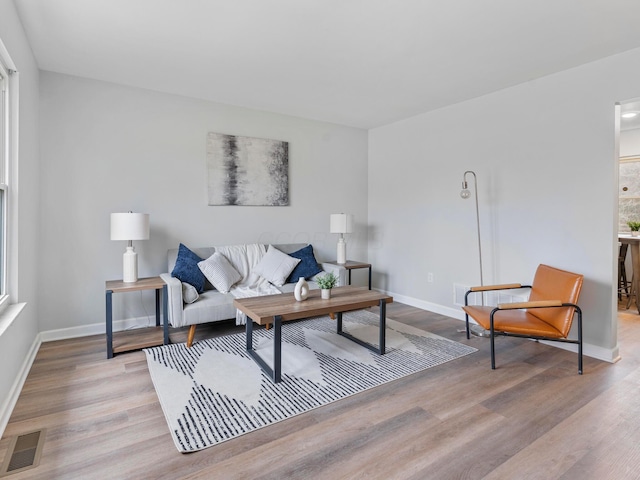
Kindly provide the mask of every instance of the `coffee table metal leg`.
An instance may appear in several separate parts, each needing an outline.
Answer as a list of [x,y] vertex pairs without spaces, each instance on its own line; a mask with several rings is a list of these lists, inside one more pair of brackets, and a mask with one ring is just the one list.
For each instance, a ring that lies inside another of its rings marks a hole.
[[271,368],[257,352],[253,349],[252,340],[253,323],[251,319],[247,317],[246,330],[246,348],[248,353],[267,375],[272,378],[273,382],[277,383],[281,382],[281,336],[282,320],[281,316],[274,316],[274,357],[273,368]]
[[348,333],[343,331],[342,317],[342,313],[337,313],[337,334],[345,337],[364,347],[381,355],[385,354],[386,346],[386,303],[384,299],[380,299],[379,342],[379,347],[375,346],[355,337]]
[[281,339],[281,335],[282,321],[281,316],[276,315],[274,318],[274,357],[273,380],[275,384],[281,381],[281,350],[282,346]]
[[253,351],[252,340],[253,323],[252,319],[247,317],[246,322],[246,348],[249,352]]

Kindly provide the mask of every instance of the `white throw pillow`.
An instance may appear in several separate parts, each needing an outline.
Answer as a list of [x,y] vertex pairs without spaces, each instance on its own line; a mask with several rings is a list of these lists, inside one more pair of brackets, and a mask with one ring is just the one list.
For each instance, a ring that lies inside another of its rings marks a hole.
[[277,286],[283,286],[289,276],[293,270],[301,260],[292,257],[280,251],[270,244],[267,252],[256,266],[253,271],[271,283]]
[[205,260],[198,263],[198,267],[213,286],[216,289],[222,293],[229,293],[230,288],[242,278],[239,272],[233,266],[225,256],[218,252],[216,252]]
[[183,299],[184,303],[191,304],[198,300],[199,296],[196,288],[192,285],[186,282],[182,282],[182,289]]

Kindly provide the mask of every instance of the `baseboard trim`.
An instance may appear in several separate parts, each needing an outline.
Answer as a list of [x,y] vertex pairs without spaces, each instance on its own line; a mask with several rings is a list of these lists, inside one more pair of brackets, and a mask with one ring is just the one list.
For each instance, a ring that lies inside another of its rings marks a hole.
[[[465,317],[464,312],[460,309],[452,308],[402,295],[391,292],[384,292],[394,298],[394,300],[408,305],[450,317],[461,321],[465,321]],[[609,349],[595,345],[583,343],[583,352],[584,356],[593,358],[611,363],[617,363],[621,358],[618,346],[614,348]],[[541,343],[577,353],[577,345],[550,341],[542,341]]]
[[25,358],[18,374],[0,410],[0,438],[3,435],[11,415],[19,397],[32,365],[35,359],[40,346],[42,342],[40,334],[37,334]]
[[[42,342],[46,342],[97,335],[106,335],[106,327],[104,322],[92,324],[40,332]],[[113,321],[113,331],[115,332],[138,328],[144,328],[150,326],[155,326],[155,322],[151,325],[148,317],[139,317],[128,319]]]
[[459,320],[464,321],[465,319],[464,313],[461,309],[448,307],[402,295],[390,292],[385,292],[394,298],[394,300],[411,306],[439,314]]

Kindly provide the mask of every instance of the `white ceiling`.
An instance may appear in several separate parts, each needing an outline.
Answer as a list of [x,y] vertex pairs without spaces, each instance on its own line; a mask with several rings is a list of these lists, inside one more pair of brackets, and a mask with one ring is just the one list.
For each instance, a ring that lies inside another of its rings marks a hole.
[[365,128],[371,128],[462,101],[640,46],[640,1],[636,0],[14,0],[40,69],[47,70],[257,109]]

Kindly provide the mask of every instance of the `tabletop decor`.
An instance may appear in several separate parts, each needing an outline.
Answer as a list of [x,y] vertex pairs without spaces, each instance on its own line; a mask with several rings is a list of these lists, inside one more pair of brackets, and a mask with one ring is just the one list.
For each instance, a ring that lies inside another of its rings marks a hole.
[[138,270],[137,255],[132,243],[133,240],[145,240],[149,239],[149,214],[139,213],[130,212],[126,213],[112,213],[110,218],[111,226],[110,230],[111,236],[111,240],[125,240],[129,243],[123,256],[123,282],[132,283],[138,281]]
[[315,280],[321,290],[321,298],[325,299],[329,299],[331,296],[331,289],[337,285],[338,277],[332,272],[327,273],[327,274],[316,277]]
[[330,233],[336,233],[340,234],[337,245],[337,264],[346,264],[346,243],[344,239],[344,233],[353,233],[353,215],[342,213],[330,215]]

